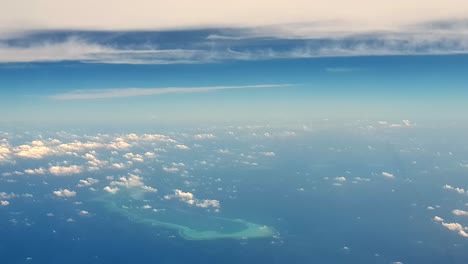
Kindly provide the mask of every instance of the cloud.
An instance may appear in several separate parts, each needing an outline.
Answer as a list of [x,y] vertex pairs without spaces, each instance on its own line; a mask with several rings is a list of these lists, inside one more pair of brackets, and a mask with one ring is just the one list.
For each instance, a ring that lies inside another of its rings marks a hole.
[[345,182],[347,179],[344,177],[337,177],[336,176],[335,181],[341,182]]
[[52,150],[48,147],[46,146],[44,142],[36,140],[37,141],[32,141],[30,145],[21,145],[13,149],[14,155],[21,158],[37,159],[41,159],[48,155],[52,153]]
[[464,189],[463,188],[455,187],[454,187],[450,185],[445,185],[444,184],[443,189],[450,190],[452,190],[460,194],[464,194],[466,193]]
[[143,156],[139,154],[127,153],[123,155],[123,157],[129,160],[142,163],[143,162],[144,162]]
[[190,205],[195,205],[196,207],[205,208],[213,207],[214,208],[219,208],[221,203],[217,200],[208,200],[206,199],[202,200],[196,199],[193,193],[189,192],[185,192],[181,190],[177,189],[176,189],[172,195],[165,195],[164,198],[168,200],[175,198]]
[[0,203],[1,206],[7,206],[11,203],[10,202],[5,200],[1,200]]
[[[125,187],[129,189],[137,189],[144,192],[157,192],[157,189],[151,187],[144,184],[143,179],[143,178],[137,175],[131,174],[130,173],[128,177],[121,177],[120,176],[119,181],[112,181],[110,184],[114,186],[118,186]],[[104,189],[109,192],[112,189],[108,188],[108,190]]]
[[444,219],[438,216],[435,216],[434,219],[434,221],[439,222],[443,222],[444,220]]
[[181,190],[177,189],[174,192],[175,197],[176,197],[182,200],[192,200],[194,199],[194,195],[193,194],[189,192],[185,192]]
[[272,157],[272,156],[276,156],[275,152],[261,152],[262,155]]
[[62,189],[55,191],[52,193],[58,197],[72,197],[76,196],[76,192],[74,191],[73,191],[66,189]]
[[[168,94],[181,93],[189,93],[212,92],[222,90],[245,89],[275,88],[283,88],[293,86],[290,84],[261,84],[257,85],[229,86],[194,87],[176,87],[154,88],[133,88],[115,89],[93,90],[79,90],[68,93],[52,95],[48,98],[58,100],[84,100],[103,99],[120,98],[140,96],[147,96]],[[136,140],[140,138],[135,138]]]
[[89,212],[85,210],[81,210],[78,214],[81,216],[88,216],[89,214]]
[[213,134],[196,134],[198,135],[194,135],[194,138],[198,140],[211,139],[213,139],[217,137]]
[[389,178],[394,178],[395,177],[394,174],[386,172],[382,172],[382,174],[381,172],[382,176]]
[[153,152],[148,152],[144,153],[144,156],[148,158],[155,158],[156,156],[157,155]]
[[176,173],[179,172],[179,168],[175,167],[165,167],[165,165],[162,169],[166,172],[172,173]]
[[107,186],[103,188],[104,191],[114,194],[118,192],[119,190],[119,188],[117,187],[113,188],[109,186]]
[[81,61],[94,61],[100,56],[104,56],[107,54],[111,54],[117,52],[112,49],[96,44],[94,44],[74,38],[71,38],[63,42],[44,42],[25,47],[23,46],[13,46],[6,44],[2,44],[0,41],[0,62],[11,62],[52,61],[76,60]]
[[43,168],[37,168],[35,169],[27,169],[23,172],[26,174],[31,174],[42,175],[46,173],[47,171]]
[[182,144],[179,144],[175,145],[175,148],[182,150],[187,150],[191,149],[187,146]]
[[83,171],[81,166],[73,165],[70,166],[52,166],[49,168],[49,172],[54,175],[57,176],[63,176],[75,174],[79,174]]
[[452,212],[454,215],[461,216],[468,216],[468,211],[467,211],[456,209],[457,210],[453,210]]
[[196,203],[195,206],[203,208],[210,208],[208,207],[219,208],[220,206],[220,202],[217,200],[201,200]]
[[384,1],[358,0],[353,1],[331,0],[325,2],[321,1],[299,0],[281,0],[275,1],[257,0],[254,5],[249,0],[240,0],[228,3],[211,0],[187,1],[188,0],[165,1],[137,0],[133,2],[104,0],[98,1],[87,0],[68,2],[57,0],[37,0],[33,2],[20,0],[5,2],[0,11],[0,35],[15,35],[22,31],[46,29],[57,30],[69,29],[88,30],[161,30],[187,28],[217,27],[247,27],[256,28],[266,25],[286,25],[292,23],[302,24],[313,23],[330,31],[360,31],[372,29],[393,29],[405,24],[448,18],[463,17],[467,16],[468,4],[462,0],[431,1],[419,0],[408,1],[398,0],[388,2]]
[[87,179],[83,179],[79,180],[79,185],[78,183],[77,187],[85,187],[93,185],[99,183],[99,180],[98,179],[94,179],[89,177]]

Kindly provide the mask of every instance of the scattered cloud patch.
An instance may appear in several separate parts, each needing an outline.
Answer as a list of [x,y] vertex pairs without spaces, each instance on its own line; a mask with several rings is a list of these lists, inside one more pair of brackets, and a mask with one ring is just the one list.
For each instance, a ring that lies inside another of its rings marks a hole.
[[65,176],[69,175],[78,174],[82,173],[82,166],[72,165],[70,166],[52,166],[49,168],[49,172],[54,175],[57,176]]
[[76,192],[74,191],[73,191],[66,189],[59,189],[61,190],[54,191],[53,194],[58,197],[72,197],[76,196]]
[[114,194],[118,192],[119,190],[119,188],[117,187],[111,188],[113,187],[107,186],[103,188],[103,190],[109,193]]
[[391,179],[395,178],[394,174],[387,172],[382,172],[381,175],[387,178],[393,178]]

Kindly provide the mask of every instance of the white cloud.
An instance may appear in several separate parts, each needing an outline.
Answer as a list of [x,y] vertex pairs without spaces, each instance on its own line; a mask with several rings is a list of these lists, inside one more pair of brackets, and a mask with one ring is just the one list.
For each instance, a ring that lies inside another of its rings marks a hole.
[[78,214],[81,216],[88,216],[89,214],[89,212],[85,210],[81,210]]
[[117,169],[123,169],[125,168],[125,164],[121,163],[113,163],[112,166],[112,168]]
[[217,137],[215,135],[210,133],[211,134],[200,134],[194,135],[194,138],[200,140],[209,139],[213,139]]
[[337,177],[336,176],[335,181],[341,182],[345,182],[347,180],[346,177]]
[[441,222],[441,225],[450,230],[453,231],[457,232],[460,236],[467,237],[468,237],[468,233],[465,231],[468,230],[468,227],[465,227],[463,226],[459,223],[449,223]]
[[165,165],[162,169],[166,172],[172,173],[176,173],[179,172],[179,168],[175,167],[165,167]]
[[217,152],[221,154],[228,154],[231,152],[227,149],[219,149]]
[[205,208],[211,207],[215,208],[219,208],[220,206],[220,202],[217,200],[203,200],[196,202],[196,204],[194,204],[198,207]]
[[394,178],[395,177],[394,174],[386,172],[382,172],[382,174],[381,172],[382,176],[389,178]]
[[113,188],[109,186],[107,186],[103,188],[104,191],[114,194],[118,192],[119,190],[119,188],[117,187]]
[[439,222],[443,222],[444,220],[444,219],[438,216],[435,216],[434,219],[434,221]]
[[66,189],[62,189],[55,191],[52,193],[58,197],[72,197],[76,196],[76,192],[74,191],[73,191]]
[[177,189],[176,189],[172,195],[165,195],[164,198],[168,200],[175,198],[190,205],[195,205],[196,207],[205,208],[211,207],[215,208],[219,208],[221,203],[217,200],[206,200],[208,199],[202,200],[196,199],[193,193],[189,192],[185,192],[181,190]]
[[[132,133],[133,134],[128,134],[124,135],[124,138],[130,141],[134,141],[153,142],[160,142],[171,143],[175,143],[177,142],[169,137],[170,136],[159,134],[142,134],[140,135]],[[120,95],[124,96],[123,94]],[[133,95],[130,95],[130,96],[134,96]],[[138,95],[134,95],[135,96],[137,96]]]
[[442,225],[443,226],[452,231],[457,231],[462,230],[464,229],[462,225],[458,223],[447,223],[443,222]]
[[175,197],[176,197],[182,200],[192,200],[194,199],[194,195],[193,194],[189,192],[185,192],[181,190],[177,189],[176,189],[174,193]]
[[153,152],[147,152],[143,155],[148,158],[155,158],[156,156],[157,155]]
[[87,179],[83,179],[79,180],[79,185],[78,183],[77,187],[84,187],[93,185],[99,183],[99,180],[88,177]]
[[272,151],[268,152],[261,152],[262,155],[267,156],[271,156],[269,157],[276,156],[275,152],[270,152]]
[[410,1],[398,0],[389,2],[385,1],[357,0],[353,1],[331,0],[325,2],[321,1],[297,0],[281,0],[275,1],[257,0],[254,5],[249,0],[240,0],[228,3],[211,0],[188,1],[184,0],[174,1],[162,1],[138,0],[134,2],[105,0],[97,1],[87,0],[68,2],[57,0],[38,0],[31,2],[23,0],[5,2],[0,11],[0,32],[4,35],[14,36],[18,31],[47,29],[56,30],[68,29],[91,30],[143,30],[212,27],[249,27],[256,28],[267,25],[285,25],[296,22],[299,26],[315,21],[315,28],[328,31],[342,32],[372,30],[394,30],[402,25],[434,20],[464,17],[467,16],[468,4],[462,0],[431,1],[417,0]]
[[[74,91],[69,93],[52,95],[49,98],[57,100],[81,100],[102,99],[121,98],[125,97],[146,96],[179,93],[199,93],[212,92],[222,90],[245,89],[277,88],[293,86],[290,84],[260,84],[258,85],[230,86],[193,87],[172,87],[150,88],[128,88],[116,89],[94,90],[88,90],[84,91],[80,90]],[[142,137],[137,137],[133,140],[157,140],[156,136],[146,135],[149,139],[145,139],[145,135]]]
[[43,143],[45,142],[40,141],[36,140],[38,141],[32,141],[30,145],[21,145],[13,149],[13,152],[15,156],[22,158],[37,159],[41,159],[48,155],[52,153],[52,150]]
[[[142,177],[133,174],[129,174],[129,177],[121,177],[120,176],[119,181],[112,181],[110,184],[114,186],[119,186],[129,188],[136,188],[142,191],[147,192],[155,192],[158,190],[144,184],[143,179]],[[109,191],[109,188],[108,190],[105,191]]]
[[54,175],[59,176],[63,176],[75,174],[80,174],[82,171],[82,167],[76,165],[73,165],[69,166],[52,166],[49,168],[49,172]]
[[1,200],[0,203],[1,206],[7,206],[11,203],[10,202],[5,200]]
[[461,216],[468,216],[468,211],[467,211],[456,209],[457,210],[453,210],[452,212],[454,215]]
[[153,192],[153,193],[157,192],[157,188],[156,190],[155,188],[148,186],[145,185],[141,187],[141,189],[147,192]]
[[450,190],[452,190],[460,194],[464,194],[466,193],[464,189],[463,188],[455,187],[454,187],[450,185],[445,185],[444,184],[443,189]]
[[129,160],[136,162],[140,162],[140,163],[144,162],[143,156],[139,154],[127,153],[123,155],[123,157]]
[[33,174],[42,175],[46,173],[47,171],[43,168],[37,168],[35,169],[27,169],[23,172],[26,174]]
[[175,145],[176,148],[182,150],[187,150],[191,149],[187,146],[182,144],[179,144]]

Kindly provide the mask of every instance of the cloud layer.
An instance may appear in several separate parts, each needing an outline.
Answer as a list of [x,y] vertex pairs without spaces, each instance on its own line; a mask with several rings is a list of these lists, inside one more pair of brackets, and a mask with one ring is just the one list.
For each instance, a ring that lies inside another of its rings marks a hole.
[[[106,30],[148,30],[223,26],[254,27],[276,24],[305,23],[320,21],[327,22],[326,26],[338,30],[387,29],[396,27],[402,24],[407,24],[429,20],[464,17],[468,15],[468,2],[461,0],[432,1],[420,0],[407,1],[401,0],[389,1],[357,0],[353,1],[333,0],[325,1],[311,0],[281,0],[277,1],[259,0],[254,2],[246,0],[241,0],[233,2],[223,2],[211,0],[192,1],[188,0],[166,1],[137,0],[131,2],[119,0],[115,1],[107,0],[97,1],[87,0],[77,1],[39,0],[33,1],[19,0],[4,2],[0,13],[0,24],[3,31],[11,34],[15,31],[24,30],[50,29],[57,30],[63,29]],[[333,21],[343,21],[342,27],[335,27]]]
[[177,87],[155,88],[134,88],[116,89],[94,90],[86,90],[74,91],[69,93],[53,95],[49,98],[59,100],[75,100],[98,99],[104,99],[128,97],[141,96],[158,95],[180,93],[191,93],[210,92],[222,90],[247,89],[274,88],[288,87],[292,84],[281,84],[277,85],[271,84],[262,84],[260,85],[230,86],[195,87]]

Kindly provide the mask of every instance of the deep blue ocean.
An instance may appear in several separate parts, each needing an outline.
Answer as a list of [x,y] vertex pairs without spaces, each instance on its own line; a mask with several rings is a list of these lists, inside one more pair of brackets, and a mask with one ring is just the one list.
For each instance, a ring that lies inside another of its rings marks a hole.
[[[184,141],[192,152],[180,154],[162,153],[159,161],[138,165],[146,184],[156,187],[159,193],[169,193],[176,185],[184,187],[183,182],[198,196],[216,198],[221,202],[220,216],[234,219],[238,218],[272,227],[280,234],[276,237],[244,239],[188,240],[181,237],[176,230],[136,223],[121,214],[109,211],[88,199],[97,192],[76,188],[76,184],[81,178],[92,177],[104,182],[106,177],[115,172],[102,170],[63,177],[47,175],[0,176],[0,192],[21,194],[28,193],[34,196],[10,198],[8,206],[0,207],[0,264],[31,263],[306,263],[468,263],[468,239],[434,221],[435,216],[464,225],[468,225],[468,216],[457,216],[452,213],[453,209],[467,210],[467,195],[443,188],[446,184],[466,189],[468,182],[468,157],[467,136],[459,129],[424,127],[371,130],[354,125],[338,129],[301,130],[294,133],[243,132],[235,137],[223,137],[201,142]],[[63,160],[63,157],[48,157],[43,161],[27,161],[0,165],[0,172],[21,171],[41,162],[50,163]],[[175,161],[184,162],[190,175],[186,177],[161,172],[160,167]],[[64,199],[53,196],[52,191],[61,188],[78,190],[77,196]],[[262,151],[275,152],[273,157],[246,157],[250,154]],[[214,166],[208,167],[194,166],[201,160],[213,161]],[[258,164],[250,166],[239,164],[243,158]],[[81,217],[77,214],[81,209],[90,212],[90,216]],[[134,147],[133,152],[145,153],[144,147]],[[219,154],[218,149],[228,149],[231,154]],[[226,131],[214,130],[212,134],[221,135]],[[392,173],[393,178],[383,176],[382,172]],[[164,200],[157,200],[151,201],[156,206]]]

